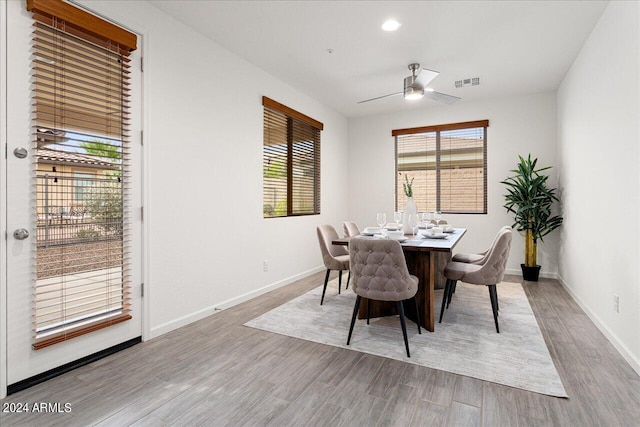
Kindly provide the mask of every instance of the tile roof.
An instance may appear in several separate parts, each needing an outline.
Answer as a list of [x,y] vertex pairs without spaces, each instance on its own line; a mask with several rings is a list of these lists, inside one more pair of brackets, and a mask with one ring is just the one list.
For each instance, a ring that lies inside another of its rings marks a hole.
[[44,162],[49,162],[67,164],[71,163],[76,164],[80,164],[111,169],[115,169],[118,165],[114,164],[114,159],[94,156],[82,153],[61,151],[43,148],[38,148],[35,155],[38,160]]

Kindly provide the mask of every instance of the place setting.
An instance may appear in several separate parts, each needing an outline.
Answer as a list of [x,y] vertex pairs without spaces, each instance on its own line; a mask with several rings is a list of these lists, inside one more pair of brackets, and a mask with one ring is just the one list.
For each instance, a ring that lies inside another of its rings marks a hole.
[[393,215],[394,222],[387,223],[387,217],[386,213],[378,213],[376,217],[377,227],[373,226],[364,228],[360,235],[374,238],[395,240],[401,243],[405,243],[411,241],[419,241],[425,239],[442,240],[446,240],[456,233],[456,228],[442,219],[442,212],[424,212],[420,214],[407,214],[406,221],[412,234],[405,234],[403,228],[403,212],[397,210]]

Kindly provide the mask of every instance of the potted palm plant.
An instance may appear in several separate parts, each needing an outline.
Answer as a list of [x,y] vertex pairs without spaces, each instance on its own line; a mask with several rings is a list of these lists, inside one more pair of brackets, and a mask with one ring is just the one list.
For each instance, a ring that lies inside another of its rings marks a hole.
[[552,206],[558,199],[555,193],[556,189],[547,187],[548,175],[540,173],[552,167],[545,167],[536,170],[537,159],[532,160],[530,153],[526,159],[520,156],[517,169],[510,171],[516,174],[500,182],[507,186],[508,194],[504,196],[506,202],[504,206],[508,212],[514,213],[514,222],[513,227],[517,230],[525,233],[525,263],[521,264],[524,280],[538,281],[540,267],[537,263],[537,240],[543,241],[543,237],[560,226],[563,220],[561,215],[552,215]]

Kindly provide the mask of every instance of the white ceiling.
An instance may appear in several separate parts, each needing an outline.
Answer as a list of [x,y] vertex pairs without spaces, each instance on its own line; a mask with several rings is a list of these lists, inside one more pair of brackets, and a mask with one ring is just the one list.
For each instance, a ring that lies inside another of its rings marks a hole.
[[[414,61],[441,74],[428,86],[437,91],[461,97],[463,102],[480,99],[552,91],[556,89],[607,5],[606,1],[303,1],[193,1],[149,0],[152,4],[260,68],[348,117],[362,116],[413,108],[440,105],[430,100],[407,101],[398,96],[361,104],[356,101],[401,91],[404,77],[410,75],[407,65]],[[394,18],[403,24],[395,33],[383,32],[380,27],[387,18]],[[455,80],[480,76],[481,86],[454,88]]]

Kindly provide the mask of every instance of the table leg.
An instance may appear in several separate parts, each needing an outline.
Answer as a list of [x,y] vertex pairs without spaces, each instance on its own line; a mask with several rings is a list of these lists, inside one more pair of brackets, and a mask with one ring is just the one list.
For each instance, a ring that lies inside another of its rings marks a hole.
[[[420,319],[423,327],[432,332],[434,331],[434,302],[435,270],[435,258],[433,253],[418,251],[406,251],[405,255],[409,272],[419,278],[418,290],[416,297],[420,313]],[[414,305],[409,301],[405,306],[405,312],[406,316],[415,322],[417,318]]]
[[[420,312],[421,325],[433,333],[435,325],[434,317],[435,309],[435,299],[434,292],[436,285],[439,281],[447,261],[450,257],[450,254],[445,253],[421,251],[405,251],[405,257],[409,272],[420,279],[416,296],[417,302]],[[398,314],[395,302],[389,302],[372,300],[370,305],[371,309],[371,318],[395,315]],[[404,306],[405,316],[413,321],[417,320],[415,305],[412,300],[408,300]],[[366,308],[366,304],[361,304],[358,314],[358,319],[363,319],[367,317]]]
[[435,274],[434,279],[435,289],[444,289],[446,282],[446,278],[444,275],[444,271],[446,267],[447,263],[451,261],[451,253],[443,252],[431,252],[430,255],[434,260],[435,270],[434,268]]
[[[394,315],[398,314],[395,302],[372,300],[369,301],[370,313],[370,318],[382,317]],[[367,319],[367,299],[362,297],[362,304],[360,305],[357,318],[360,319]]]

